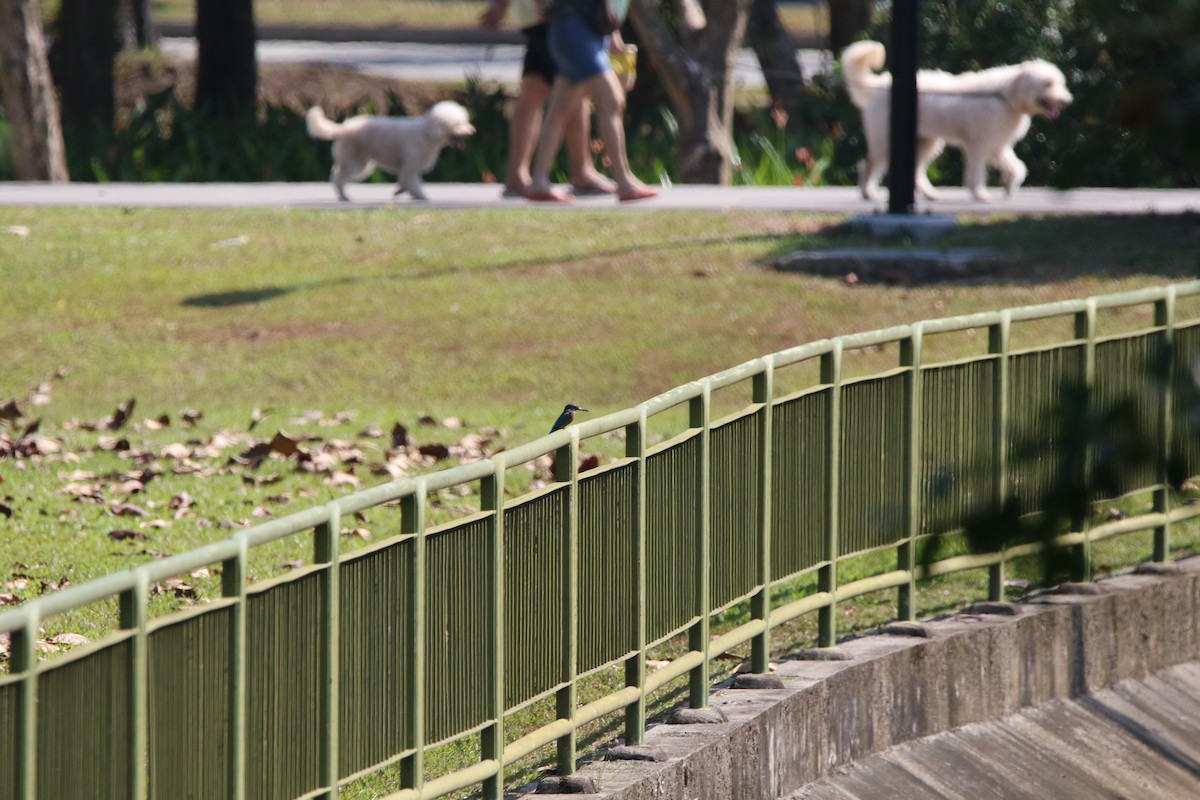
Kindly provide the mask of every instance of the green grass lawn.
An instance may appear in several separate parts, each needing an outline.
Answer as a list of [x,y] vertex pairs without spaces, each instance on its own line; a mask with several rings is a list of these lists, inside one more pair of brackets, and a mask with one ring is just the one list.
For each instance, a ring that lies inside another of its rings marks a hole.
[[[883,286],[772,270],[773,259],[795,250],[880,245],[844,229],[841,218],[749,213],[386,209],[347,211],[11,208],[0,227],[0,353],[0,511],[0,603],[18,603],[48,591],[228,536],[233,529],[296,511],[391,477],[431,470],[542,436],[566,400],[605,414],[750,358],[816,339],[925,319],[1153,286],[1195,277],[1200,233],[1195,216],[993,219],[963,226],[937,242],[938,246],[995,246],[1012,256],[1000,273],[957,283]],[[941,578],[922,587],[921,614],[936,613],[981,595],[981,575]],[[255,552],[250,574],[263,579],[312,556],[307,540],[285,540]],[[96,636],[113,625],[114,607],[103,605],[45,622],[46,641],[63,632]],[[894,592],[841,606],[844,632],[868,628],[894,615]],[[215,578],[195,573],[155,597],[155,615],[215,592]],[[305,466],[276,452],[257,466],[237,456],[283,432],[311,456]],[[1132,536],[1096,551],[1106,570],[1147,558],[1147,543]],[[812,642],[814,619],[803,618],[775,632],[780,652]],[[897,363],[895,348],[848,355],[848,370],[876,370]],[[354,548],[380,537],[370,517],[344,525],[343,547]],[[412,457],[401,463],[389,459],[396,423],[408,428]],[[474,498],[446,496],[440,510],[450,516],[469,510]],[[380,775],[347,795],[370,797],[391,779]],[[421,444],[455,446],[450,458],[414,454]],[[112,415],[131,399],[137,401],[123,426],[110,431]],[[613,726],[598,723],[583,738],[604,742]],[[619,442],[588,442],[601,453],[618,451]],[[34,443],[30,452],[5,452],[17,440]],[[678,698],[676,687],[661,694],[656,709]],[[463,752],[451,748],[444,762],[452,766]],[[1118,315],[1104,324],[1142,324]]]

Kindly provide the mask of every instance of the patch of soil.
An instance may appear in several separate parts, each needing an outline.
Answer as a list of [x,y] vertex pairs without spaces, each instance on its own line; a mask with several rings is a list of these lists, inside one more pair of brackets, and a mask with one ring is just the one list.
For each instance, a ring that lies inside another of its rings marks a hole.
[[[258,95],[260,106],[286,107],[301,112],[313,105],[320,105],[332,116],[343,116],[368,110],[374,113],[404,115],[419,114],[435,102],[450,97],[451,91],[445,87],[425,83],[400,81],[391,78],[366,75],[353,70],[328,64],[312,62],[283,65],[260,63]],[[174,61],[155,54],[131,53],[120,56],[115,72],[116,99],[118,110],[132,109],[143,97],[165,90],[174,85],[179,99],[189,106],[193,102],[195,91],[195,63],[188,61]]]

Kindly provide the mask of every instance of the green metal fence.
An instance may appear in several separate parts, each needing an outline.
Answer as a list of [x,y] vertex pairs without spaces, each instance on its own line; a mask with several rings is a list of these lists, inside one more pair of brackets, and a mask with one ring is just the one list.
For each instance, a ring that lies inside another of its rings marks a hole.
[[[917,579],[968,569],[988,569],[992,596],[999,598],[1006,561],[1039,552],[1037,543],[993,553],[956,556],[919,569],[914,553],[924,537],[955,530],[978,503],[1003,500],[1013,486],[1044,486],[1061,443],[1047,439],[1044,460],[1015,464],[1009,453],[1020,430],[1043,430],[1066,377],[1082,381],[1103,401],[1130,395],[1160,457],[1128,477],[1155,498],[1152,512],[1060,535],[1086,558],[1091,543],[1117,534],[1153,530],[1156,559],[1168,557],[1170,525],[1200,514],[1200,505],[1171,508],[1165,472],[1171,434],[1189,423],[1175,393],[1200,350],[1200,319],[1176,311],[1176,300],[1200,297],[1200,283],[925,322],[821,341],[767,356],[478,462],[422,477],[395,481],[236,534],[224,541],[53,594],[0,614],[0,631],[12,633],[9,673],[0,677],[0,800],[43,798],[334,798],[345,783],[385,766],[397,767],[406,788],[391,797],[416,800],[479,784],[487,798],[501,798],[507,764],[554,743],[560,772],[574,770],[579,726],[607,715],[623,713],[626,741],[641,742],[649,693],[686,675],[693,706],[708,704],[710,660],[749,641],[755,671],[767,670],[772,625],[817,613],[822,646],[836,642],[836,604],[871,591],[896,590],[901,617],[911,618]],[[121,630],[63,658],[38,662],[38,625],[57,613],[118,597]],[[150,621],[146,605],[153,584],[219,562],[224,598],[185,612]],[[312,535],[314,564],[268,582],[246,586],[247,554],[254,548],[299,532]],[[341,519],[383,504],[401,503],[399,531],[371,546],[343,555],[337,545]],[[466,484],[483,497],[481,511],[437,528],[426,524],[431,495]],[[465,769],[427,781],[425,759],[432,745],[475,736],[480,758]],[[512,500],[503,492],[507,472],[548,453],[557,459],[553,484]],[[624,433],[625,457],[580,475],[581,441],[613,432]],[[922,357],[931,336],[972,337],[985,332],[986,352],[947,362]],[[863,552],[893,551],[896,568],[839,586],[838,564]],[[899,362],[880,374],[845,378],[842,364],[852,351],[895,346]],[[504,734],[512,710],[554,698],[554,720],[515,740]],[[577,696],[582,678],[605,667],[624,668],[625,687],[584,706]],[[1022,350],[1010,346],[1015,328],[1045,320],[1065,320],[1063,338]],[[687,428],[651,447],[647,431],[653,417],[685,407]],[[647,649],[684,634],[690,650],[659,671],[647,671]],[[776,397],[776,377],[788,368],[815,363],[816,383]],[[714,638],[709,631],[714,613],[748,601],[752,619]],[[1172,379],[1147,392],[1144,377],[1164,344],[1173,346]],[[746,388],[750,403],[722,419],[713,419],[713,393]],[[815,576],[815,591],[774,604],[771,589],[804,575]],[[1116,335],[1096,335],[1107,315],[1143,321]],[[1192,436],[1177,454],[1189,465],[1200,463],[1200,449]]]

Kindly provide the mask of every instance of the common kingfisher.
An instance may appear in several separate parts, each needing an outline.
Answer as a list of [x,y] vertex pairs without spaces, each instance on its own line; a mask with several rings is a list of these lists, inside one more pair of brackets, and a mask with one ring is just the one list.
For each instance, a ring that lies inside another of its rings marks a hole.
[[574,404],[568,403],[561,414],[552,426],[550,433],[552,433],[568,426],[574,419],[576,412],[581,411],[586,412],[590,409],[582,408]]

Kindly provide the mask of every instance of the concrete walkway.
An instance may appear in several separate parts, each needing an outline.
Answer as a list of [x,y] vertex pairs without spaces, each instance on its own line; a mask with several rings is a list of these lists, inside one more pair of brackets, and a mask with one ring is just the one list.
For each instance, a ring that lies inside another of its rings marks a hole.
[[[427,183],[428,203],[415,203],[405,195],[393,200],[391,184],[358,184],[347,187],[352,203],[339,203],[327,183],[217,183],[189,184],[67,183],[63,184],[0,182],[0,206],[236,207],[261,207],[355,210],[386,208],[498,208],[547,210],[596,209],[648,210],[671,209],[766,211],[860,215],[886,212],[886,202],[864,201],[853,187],[722,187],[707,185],[683,185],[664,188],[659,198],[630,204],[618,204],[612,197],[584,198],[573,204],[534,203],[521,199],[502,199],[500,186],[491,184]],[[947,215],[1135,214],[1200,212],[1200,190],[1082,189],[1063,191],[1035,188],[1024,189],[1014,198],[985,204],[973,200],[960,186],[943,189],[944,199],[934,203],[919,201],[917,213]]]

